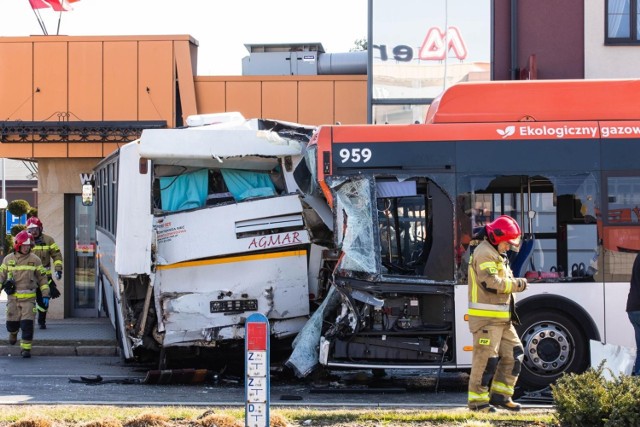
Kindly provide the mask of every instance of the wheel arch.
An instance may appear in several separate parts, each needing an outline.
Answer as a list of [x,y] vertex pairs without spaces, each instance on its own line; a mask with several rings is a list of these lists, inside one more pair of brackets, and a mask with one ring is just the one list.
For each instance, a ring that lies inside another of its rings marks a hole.
[[572,317],[576,324],[583,332],[586,337],[593,340],[601,341],[600,333],[592,317],[588,314],[586,310],[575,302],[563,296],[545,294],[532,296],[516,304],[516,306],[519,316],[532,311],[548,309],[553,309],[560,312],[565,313]]

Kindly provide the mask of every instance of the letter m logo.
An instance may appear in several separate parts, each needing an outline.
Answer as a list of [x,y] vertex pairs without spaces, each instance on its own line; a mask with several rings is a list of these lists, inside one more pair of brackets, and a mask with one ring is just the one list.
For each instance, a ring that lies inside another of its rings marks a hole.
[[439,27],[434,27],[430,28],[424,40],[419,52],[419,59],[424,60],[444,60],[449,50],[453,50],[456,58],[463,61],[467,55],[467,49],[463,39],[457,27],[450,26],[445,34]]

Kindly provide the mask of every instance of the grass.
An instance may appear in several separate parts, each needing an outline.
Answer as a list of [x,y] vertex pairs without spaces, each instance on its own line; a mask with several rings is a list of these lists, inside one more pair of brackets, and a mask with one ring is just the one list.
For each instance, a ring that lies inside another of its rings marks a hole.
[[[244,427],[244,408],[211,408],[170,406],[156,407],[77,406],[3,405],[0,411],[0,427],[60,427],[64,426],[99,427],[169,427],[179,426],[200,427]],[[502,411],[494,414],[478,414],[469,412],[465,409],[433,410],[349,409],[271,408],[271,425],[275,427],[300,426],[339,426],[343,427],[378,426],[392,427],[397,426],[451,426],[472,427],[505,426],[554,426],[553,410],[528,410],[518,414],[513,414]]]

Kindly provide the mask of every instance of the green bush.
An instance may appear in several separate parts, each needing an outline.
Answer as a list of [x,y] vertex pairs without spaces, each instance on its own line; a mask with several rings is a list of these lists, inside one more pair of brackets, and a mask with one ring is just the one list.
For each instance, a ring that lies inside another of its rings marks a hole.
[[15,237],[19,232],[24,230],[26,229],[26,225],[22,224],[16,224],[11,227],[10,232],[11,236]]
[[27,213],[27,216],[28,218],[33,217],[37,217],[38,215],[38,211],[37,207],[30,207],[30,208]]
[[612,409],[611,414],[605,425],[606,427],[621,426],[636,426],[640,425],[640,377],[620,376],[611,384],[611,393]]
[[3,252],[5,255],[10,253],[13,249],[13,237],[11,234],[7,234],[6,236],[5,234],[5,239],[3,249],[4,247],[4,252]]
[[30,204],[26,200],[18,199],[8,203],[7,210],[13,215],[19,217],[28,213],[31,208]]
[[551,386],[556,409],[556,416],[558,423],[562,426],[572,427],[591,426],[608,426],[606,427],[640,425],[640,405],[638,401],[640,394],[640,378],[622,375],[609,382],[603,376],[604,362],[596,369],[591,368],[581,374],[568,374],[559,379],[556,384]]

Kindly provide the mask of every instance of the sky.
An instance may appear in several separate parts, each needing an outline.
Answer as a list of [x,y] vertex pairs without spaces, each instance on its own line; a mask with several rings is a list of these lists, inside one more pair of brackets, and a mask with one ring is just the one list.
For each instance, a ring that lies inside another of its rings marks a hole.
[[[355,44],[355,40],[367,38],[367,0],[270,0],[266,1],[254,0],[81,0],[73,4],[74,10],[62,13],[59,34],[73,36],[102,35],[128,35],[189,34],[199,42],[197,75],[242,75],[242,58],[249,55],[244,44],[267,43],[321,43],[327,53],[348,52]],[[43,34],[28,0],[0,0],[0,37],[19,37]],[[50,35],[56,34],[60,14],[50,9],[40,9],[40,14]]]

